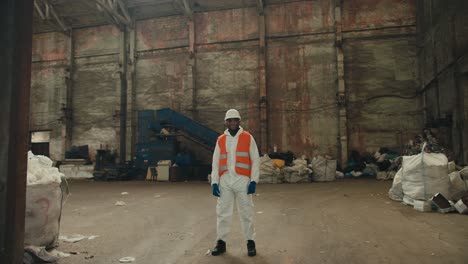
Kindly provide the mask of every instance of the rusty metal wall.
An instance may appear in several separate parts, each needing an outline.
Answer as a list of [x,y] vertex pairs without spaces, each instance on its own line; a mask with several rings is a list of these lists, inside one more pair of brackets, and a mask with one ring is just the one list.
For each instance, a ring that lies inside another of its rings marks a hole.
[[399,27],[407,25],[415,25],[416,9],[416,0],[344,0],[343,3],[343,31],[356,30],[371,29],[389,27]]
[[[243,126],[256,136],[259,132],[259,22],[256,8],[241,8],[193,14],[195,50],[191,55],[189,20],[186,16],[174,16],[136,21],[135,30],[135,60],[131,60],[135,67],[134,94],[134,110],[153,109],[169,107],[182,112],[219,132],[223,131],[223,114],[229,108],[239,108],[243,117]],[[266,77],[269,105],[269,150],[275,145],[282,151],[291,150],[298,155],[305,154],[309,157],[320,154],[337,157],[339,150],[336,95],[337,91],[337,58],[335,42],[335,0],[314,0],[270,4],[265,7],[266,31]],[[379,98],[360,104],[364,100],[376,95],[397,94],[411,97],[419,86],[416,59],[415,1],[388,0],[368,1],[349,0],[342,3],[345,74],[348,104],[349,149],[372,151],[381,146],[397,147],[422,126],[422,104],[420,98]],[[118,77],[119,31],[112,25],[75,30],[76,68],[73,75],[74,85],[74,144],[89,144],[94,148],[104,143],[115,149],[118,139],[119,82]],[[38,56],[53,58],[61,49],[47,46]],[[50,37],[36,40],[35,45],[39,47],[44,40],[60,45],[61,41]]]
[[258,26],[256,8],[245,8],[195,14],[194,20],[195,24],[195,42],[197,46],[197,51],[195,57],[196,62],[195,79],[195,96],[196,104],[195,115],[200,122],[220,132],[224,131],[224,114],[227,109],[235,108],[240,111],[242,118],[242,126],[258,138],[259,128],[258,120],[259,116],[258,99],[259,101],[258,76]]
[[256,8],[245,8],[241,9],[236,9],[210,12],[196,13],[194,19],[196,30],[196,44],[202,44],[222,42],[239,41],[253,39],[258,39],[258,29]]
[[334,1],[326,0],[318,0],[314,1],[301,1],[283,4],[267,5],[266,8],[267,37],[279,36],[302,35],[310,33],[325,32],[329,32],[333,31],[334,21],[334,17],[333,13],[334,7]]
[[438,129],[440,142],[454,151],[456,161],[460,164],[468,164],[468,125],[467,127],[468,117],[466,113],[468,108],[468,102],[465,98],[468,90],[468,45],[468,18],[466,14],[468,10],[468,2],[461,0],[447,2],[438,0],[430,0],[426,1],[418,1],[418,44],[420,48],[418,56],[421,73],[419,77],[425,102],[425,121],[427,125]]
[[37,34],[33,36],[32,64],[31,83],[30,117],[29,126],[30,131],[46,130],[50,130],[50,157],[55,160],[59,160],[63,159],[64,153],[64,137],[63,133],[64,123],[64,115],[63,108],[66,103],[66,77],[67,59],[66,55],[67,49],[67,40],[65,35],[60,33],[53,32],[49,33]]
[[388,147],[397,150],[423,128],[422,104],[417,77],[419,73],[416,54],[416,36],[415,25],[416,21],[415,12],[416,8],[415,1],[404,1],[381,0],[377,1],[343,1],[343,25],[344,39],[343,43],[345,74],[345,81],[347,92],[348,146],[350,150],[354,149],[363,152],[373,152],[382,147]]
[[188,46],[188,35],[187,20],[185,16],[170,16],[172,17],[167,17],[137,21],[136,26],[137,38],[136,36],[137,45],[136,47],[137,51],[143,51],[161,49],[179,47]]
[[269,146],[270,152],[275,145],[279,151],[291,151],[299,156],[304,154],[308,157],[327,154],[336,157],[338,153],[338,128],[336,98],[337,89],[336,78],[336,55],[334,43],[334,29],[333,6],[330,1],[305,1],[267,6],[266,10],[267,30],[267,82],[269,109]]
[[94,158],[97,149],[102,147],[118,151],[119,147],[120,88],[119,69],[119,30],[112,26],[103,26],[83,29],[74,31],[75,47],[75,69],[72,77],[74,82],[73,91],[73,134],[72,145],[89,145],[91,158]]
[[187,80],[188,62],[188,57],[186,52],[177,52],[172,54],[166,53],[162,55],[153,55],[149,57],[139,58],[136,69],[136,95],[137,109],[141,110],[150,109],[157,109],[167,107],[185,113],[191,106],[192,101],[191,90],[186,84],[190,81]]

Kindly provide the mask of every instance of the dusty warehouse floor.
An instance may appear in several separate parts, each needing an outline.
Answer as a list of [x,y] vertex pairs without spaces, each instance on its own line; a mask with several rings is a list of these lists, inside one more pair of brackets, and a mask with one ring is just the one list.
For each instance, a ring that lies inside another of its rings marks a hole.
[[[423,213],[388,199],[386,195],[391,183],[364,179],[328,183],[260,185],[255,201],[258,256],[252,258],[246,257],[246,249],[240,230],[240,224],[236,215],[226,254],[217,258],[206,254],[213,247],[215,238],[215,199],[211,195],[210,186],[206,183],[99,182],[75,181],[70,184],[72,194],[64,206],[61,224],[61,234],[99,235],[95,240],[83,240],[73,244],[60,242],[59,250],[63,252],[77,251],[82,253],[61,259],[59,263],[119,263],[120,258],[128,256],[136,257],[135,263],[321,263],[468,263],[468,216],[456,214]],[[126,206],[115,206],[116,201],[124,201]]]

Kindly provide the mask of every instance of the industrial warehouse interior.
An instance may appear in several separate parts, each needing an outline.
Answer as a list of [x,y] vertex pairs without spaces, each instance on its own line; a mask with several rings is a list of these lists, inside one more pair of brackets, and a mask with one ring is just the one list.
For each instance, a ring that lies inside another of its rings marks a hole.
[[1,2],[0,104],[0,263],[57,263],[61,264],[102,263],[170,264],[175,263],[357,263],[468,263],[468,0],[48,0],[6,0]]

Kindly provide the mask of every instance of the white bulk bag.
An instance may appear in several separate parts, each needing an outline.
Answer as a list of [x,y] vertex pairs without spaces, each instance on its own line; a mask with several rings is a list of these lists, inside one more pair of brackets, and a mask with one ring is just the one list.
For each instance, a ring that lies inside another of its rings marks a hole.
[[402,177],[402,168],[400,168],[394,177],[392,186],[388,193],[389,194],[389,198],[396,201],[402,201],[403,199],[403,193],[401,175]]
[[424,149],[426,145],[424,143],[421,154],[410,156],[403,156],[402,169],[402,186],[405,200],[411,204],[413,199],[422,200],[427,200],[437,193],[440,193],[446,197],[448,197],[449,192],[448,159],[444,154],[438,153],[425,153]]

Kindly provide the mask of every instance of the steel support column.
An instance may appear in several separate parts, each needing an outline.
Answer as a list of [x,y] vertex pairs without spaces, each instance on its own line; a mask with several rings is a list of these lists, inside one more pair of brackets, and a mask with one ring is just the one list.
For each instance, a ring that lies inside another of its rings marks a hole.
[[342,42],[343,38],[342,33],[342,16],[341,11],[342,9],[341,0],[336,1],[334,16],[335,14],[335,43],[336,51],[337,83],[338,87],[337,92],[338,116],[338,147],[339,145],[338,154],[338,159],[343,167],[347,161],[348,151],[348,130],[347,123],[346,94],[346,90],[344,78],[344,55],[342,47]]
[[0,51],[0,148],[0,263],[17,264],[23,263],[23,254],[26,186],[27,154],[29,138],[29,129],[28,125],[31,71],[32,33],[33,0],[4,0],[0,5],[1,46]]

